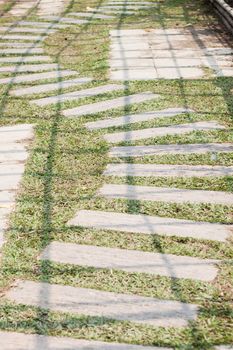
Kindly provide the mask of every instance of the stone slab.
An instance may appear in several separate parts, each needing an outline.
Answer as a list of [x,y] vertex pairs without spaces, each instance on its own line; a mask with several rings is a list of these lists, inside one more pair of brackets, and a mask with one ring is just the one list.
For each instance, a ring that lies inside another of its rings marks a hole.
[[0,127],[0,147],[3,145],[7,145],[11,143],[22,142],[23,140],[32,139],[33,135],[33,129],[32,125],[28,124],[19,124],[17,125]]
[[176,154],[190,154],[194,153],[198,154],[213,153],[217,153],[221,152],[226,153],[233,153],[233,143],[207,143],[205,144],[178,144],[160,145],[138,146],[134,146],[114,147],[110,149],[109,155],[113,157],[136,157],[157,155]]
[[120,126],[134,123],[147,121],[156,119],[160,118],[171,117],[182,114],[187,113],[193,113],[194,111],[190,109],[182,108],[167,108],[169,109],[151,111],[137,114],[126,115],[121,117],[105,119],[87,123],[85,125],[88,129],[93,130],[104,128],[106,128],[116,126]]
[[30,41],[35,42],[44,40],[47,37],[43,36],[29,35],[23,35],[9,34],[5,34],[0,37],[0,40],[19,40]]
[[40,259],[60,263],[91,267],[121,270],[127,272],[145,273],[175,278],[180,278],[204,281],[212,281],[216,276],[218,271],[216,264],[220,261],[195,258],[186,256],[179,256],[168,254],[155,253],[132,250],[85,245],[81,245],[69,243],[53,242],[48,246],[47,246],[40,257]]
[[39,56],[29,56],[23,57],[25,56],[11,57],[0,57],[0,63],[20,63],[37,62],[50,62],[52,61],[51,57],[47,56],[42,56],[37,55]]
[[187,133],[198,131],[207,131],[219,129],[222,130],[226,128],[215,121],[207,121],[205,122],[200,122],[183,124],[175,125],[164,127],[149,128],[145,129],[135,130],[124,132],[112,133],[104,135],[104,139],[109,142],[114,143],[138,140],[156,137],[160,137],[168,135],[172,135],[176,134],[181,135]]
[[117,343],[111,343],[96,341],[91,341],[80,339],[74,339],[66,337],[57,337],[45,336],[34,334],[28,334],[9,332],[0,332],[0,336],[1,350],[24,350],[28,349],[33,350],[94,350],[171,350],[173,349],[158,347],[142,346],[129,344]]
[[0,72],[10,72],[14,73],[23,72],[33,72],[48,71],[54,69],[54,70],[58,70],[60,69],[58,64],[50,63],[52,64],[32,64],[30,65],[26,64],[10,66],[6,66],[0,67]]
[[37,306],[54,311],[69,312],[73,314],[77,314],[110,318],[110,319],[131,321],[142,324],[147,324],[153,326],[175,327],[177,328],[187,326],[189,320],[195,320],[197,316],[198,306],[193,304],[188,304],[175,301],[161,300],[153,298],[134,295],[121,294],[90,289],[59,285],[40,282],[24,281],[19,281],[17,285],[10,290],[6,292],[6,297],[10,300],[19,303],[27,305]]
[[10,27],[12,28],[4,27],[0,27],[0,32],[6,32],[7,34],[14,33],[31,33],[46,34],[50,34],[55,32],[55,30],[53,29],[39,28],[21,27]]
[[7,191],[0,191],[0,202],[1,216],[4,215],[8,215],[11,209],[13,204],[14,204],[15,194],[13,191],[9,191],[5,190]]
[[104,10],[101,6],[100,8],[97,9],[97,8],[92,9],[92,11],[94,10],[96,12],[100,12],[105,14],[109,14],[109,13],[116,16],[117,15],[131,15],[135,14],[135,11],[124,10],[123,14],[121,10],[107,9],[105,8]]
[[27,159],[27,152],[24,145],[19,143],[7,143],[3,144],[0,144],[0,163],[13,163],[17,162],[24,161]]
[[130,200],[158,201],[172,203],[182,203],[186,202],[191,203],[208,203],[212,204],[233,205],[233,193],[220,191],[195,190],[181,189],[180,188],[164,187],[142,186],[125,185],[105,184],[98,192],[98,194],[107,198],[122,198]]
[[72,79],[64,81],[53,83],[44,84],[18,89],[12,90],[11,89],[10,94],[16,96],[21,96],[33,94],[38,94],[46,92],[48,92],[56,90],[60,90],[62,91],[63,89],[73,87],[82,84],[87,83],[92,81],[92,79],[90,78],[74,78],[76,79]]
[[80,25],[89,23],[88,22],[88,20],[76,19],[62,17],[52,16],[44,16],[42,17],[46,20],[53,21],[59,21],[59,23],[66,23]]
[[131,59],[124,58],[120,59],[116,59],[112,58],[110,62],[112,70],[119,69],[123,70],[139,68],[144,68],[149,69],[147,68],[153,69],[151,68],[155,69],[154,61],[153,58],[135,58]]
[[233,233],[233,225],[225,225],[217,223],[199,222],[188,220],[144,215],[110,212],[86,210],[81,210],[76,213],[75,217],[68,222],[68,225],[73,226],[79,226],[87,228],[104,229],[122,232],[163,235],[168,236],[189,237],[197,239],[204,239],[218,241],[222,242],[226,241],[229,235]]
[[4,47],[21,48],[30,48],[41,47],[41,44],[40,43],[36,43],[20,42],[14,42],[9,41],[5,42],[0,42],[0,47]]
[[[111,43],[110,48],[114,55],[114,51],[137,51],[150,50],[150,46],[148,42],[144,41],[140,41],[136,42],[128,41],[130,42],[115,42]],[[124,53],[122,53],[122,57],[124,58]]]
[[114,91],[123,90],[124,86],[123,85],[109,84],[108,85],[98,86],[98,87],[82,90],[75,91],[64,94],[62,94],[55,96],[33,100],[30,102],[39,106],[43,106],[51,104],[62,103],[66,101],[78,100],[79,99],[98,95]]
[[0,191],[5,190],[16,190],[21,180],[22,176],[24,172],[24,166],[22,163],[18,164],[10,164],[12,165],[6,164],[1,164],[0,162]]
[[78,117],[84,115],[92,114],[101,112],[106,111],[110,109],[117,108],[121,108],[134,103],[140,103],[159,98],[160,96],[152,93],[150,92],[144,92],[146,93],[141,93],[132,95],[119,97],[114,99],[103,101],[91,104],[69,109],[63,111],[63,115],[68,117],[75,116],[73,117]]
[[194,166],[190,165],[180,165],[146,164],[124,163],[118,164],[108,164],[106,169],[103,174],[106,176],[122,176],[129,177],[127,176],[152,177],[212,177],[233,176],[233,166],[214,166],[198,165]]
[[94,13],[88,12],[73,12],[68,14],[72,16],[83,17],[87,17],[99,19],[112,19],[115,17],[113,16],[107,15]]
[[44,49],[42,48],[11,48],[7,49],[1,49],[0,53],[1,55],[20,54],[28,54],[26,55],[35,54],[42,54],[44,53]]
[[17,23],[19,24],[17,25],[22,26],[31,26],[41,28],[57,28],[61,29],[64,28],[68,28],[66,27],[70,26],[63,23],[57,23],[45,22],[27,21],[21,21]]
[[51,79],[60,79],[69,76],[73,76],[79,74],[75,71],[67,70],[61,70],[57,71],[54,71],[38,73],[29,74],[16,76],[8,78],[4,78],[0,79],[0,84],[7,84],[11,83],[16,84],[20,83],[33,82],[38,80]]
[[111,70],[110,73],[110,79],[114,81],[118,81],[137,80],[153,80],[158,79],[158,75],[155,69],[153,68],[142,68],[140,69],[129,69]]

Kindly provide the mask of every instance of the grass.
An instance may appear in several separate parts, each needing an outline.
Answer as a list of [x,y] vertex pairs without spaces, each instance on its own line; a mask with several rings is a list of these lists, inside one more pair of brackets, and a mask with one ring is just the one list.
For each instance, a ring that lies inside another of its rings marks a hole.
[[[127,183],[135,185],[166,186],[181,188],[214,190],[232,192],[232,177],[214,178],[105,177],[101,174],[109,162],[126,162],[139,163],[233,165],[232,154],[221,154],[213,158],[211,154],[199,155],[170,155],[119,159],[106,156],[110,147],[101,136],[106,133],[213,119],[226,126],[227,131],[199,132],[138,141],[133,144],[232,142],[232,115],[233,109],[232,78],[210,78],[183,81],[171,80],[126,82],[121,91],[40,108],[28,103],[31,99],[56,95],[57,91],[18,98],[8,95],[11,89],[30,85],[24,84],[0,87],[1,96],[0,107],[1,114],[0,125],[8,125],[18,123],[33,123],[35,127],[35,139],[29,144],[30,154],[22,184],[18,193],[16,210],[11,216],[11,225],[6,234],[7,242],[4,247],[0,277],[0,284],[2,295],[19,278],[131,294],[196,303],[201,306],[198,319],[182,330],[146,326],[94,317],[53,312],[23,305],[16,305],[2,298],[0,308],[0,329],[32,333],[148,345],[171,346],[181,350],[211,349],[212,345],[232,343],[231,320],[232,313],[231,306],[232,270],[230,263],[232,257],[231,240],[225,243],[185,238],[148,235],[70,227],[66,225],[79,209],[102,210],[144,214],[228,224],[233,224],[232,208],[220,205],[198,204],[178,204],[105,199],[96,195],[97,190],[105,183]],[[115,28],[153,28],[189,26],[219,28],[216,19],[204,1],[167,0],[161,3],[156,11],[142,11],[139,16],[122,16],[110,21],[91,20],[87,25],[69,27],[49,36],[44,43],[45,52],[64,68],[77,70],[81,75],[94,78],[93,82],[77,87],[81,89],[93,87],[108,83],[109,30]],[[210,283],[118,271],[44,262],[37,259],[43,249],[53,240],[110,247],[114,247],[222,260],[217,278]],[[72,119],[62,118],[61,110],[143,91],[150,91],[160,95],[159,99],[129,107]],[[86,122],[140,112],[180,106],[192,108],[195,113],[169,118],[163,118],[141,123],[91,132],[84,127]],[[83,0],[78,3],[71,0],[65,12],[85,11],[87,4]],[[101,2],[93,1],[88,3],[89,7],[99,6]],[[64,91],[76,91],[76,87]],[[29,18],[36,19],[32,12]],[[3,73],[1,77],[12,76]],[[6,22],[6,16],[1,22]]]

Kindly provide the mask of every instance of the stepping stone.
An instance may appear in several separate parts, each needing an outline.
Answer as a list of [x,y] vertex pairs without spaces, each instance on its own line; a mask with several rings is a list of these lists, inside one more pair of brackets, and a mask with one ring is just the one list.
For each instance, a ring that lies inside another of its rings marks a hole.
[[33,129],[32,125],[28,124],[19,124],[17,125],[0,127],[0,150],[2,146],[3,145],[7,145],[13,143],[21,142],[24,140],[32,139],[33,137]]
[[119,97],[114,99],[103,101],[74,108],[68,109],[63,111],[63,115],[68,117],[72,116],[74,117],[78,117],[84,115],[93,114],[109,110],[114,108],[123,108],[131,104],[136,103],[140,103],[154,99],[156,99],[160,97],[159,95],[154,94],[150,92],[144,92],[146,93],[141,93],[132,95]]
[[131,15],[135,14],[135,11],[129,11],[124,9],[124,11],[118,10],[119,9],[113,10],[115,9],[109,9],[100,7],[99,9],[92,9],[96,12],[102,12],[100,13],[110,14],[108,13],[115,15]]
[[152,8],[157,7],[157,5],[147,6],[141,5],[143,6],[139,5],[121,5],[123,6],[119,5],[104,5],[106,6],[101,6],[101,9],[107,9],[120,10],[124,11],[124,9],[135,10],[143,10]]
[[25,21],[22,21],[18,22],[18,25],[23,26],[31,26],[35,27],[50,28],[57,28],[61,29],[64,28],[68,28],[66,27],[70,26],[63,23],[60,24],[48,22],[41,22]]
[[115,147],[111,148],[109,155],[113,157],[137,157],[153,155],[179,154],[190,154],[194,153],[198,154],[213,153],[217,153],[221,152],[226,153],[233,153],[233,143],[207,143],[205,144],[178,144],[160,145],[138,146],[133,146]]
[[7,41],[9,42],[0,42],[0,48],[1,46],[5,47],[22,48],[30,48],[41,47],[41,44],[39,43],[33,43],[17,42],[13,42]]
[[202,259],[184,256],[179,256],[168,254],[155,253],[132,250],[113,248],[91,246],[89,245],[81,245],[69,243],[53,242],[43,251],[40,259],[60,263],[91,267],[121,270],[127,272],[145,273],[175,278],[183,278],[204,281],[211,281],[216,277],[218,270],[215,265],[219,261],[213,260]]
[[115,17],[113,16],[112,16],[100,14],[87,12],[88,13],[78,12],[71,12],[73,13],[69,13],[69,15],[80,17],[90,17],[96,19],[112,19]]
[[0,63],[16,63],[39,62],[52,62],[51,57],[47,56],[31,56],[23,57],[25,56],[20,56],[18,57],[0,57]]
[[14,49],[8,48],[10,49],[1,49],[1,55],[10,54],[28,54],[26,55],[35,54],[42,54],[44,53],[44,49],[42,48],[18,48]]
[[1,215],[7,215],[10,211],[14,203],[15,195],[16,194],[11,191],[0,191],[0,205]]
[[45,283],[41,282],[23,281],[19,281],[18,284],[6,293],[6,298],[14,302],[48,309],[52,311],[69,312],[76,314],[103,317],[116,320],[127,321],[154,326],[174,327],[178,328],[188,326],[188,321],[197,319],[198,306],[193,304],[189,304],[176,301],[165,300],[161,300],[150,297],[145,297],[136,295],[122,294],[101,291],[92,289],[82,288]]
[[104,135],[104,139],[109,142],[114,143],[122,142],[127,141],[131,141],[150,138],[176,134],[180,135],[196,131],[206,131],[218,129],[222,130],[226,128],[215,121],[206,122],[202,122],[190,123],[186,124],[174,125],[167,127],[160,127],[143,129],[139,130],[135,130],[124,132],[113,133]]
[[19,40],[30,41],[35,42],[44,40],[47,37],[43,36],[27,35],[15,35],[7,34],[2,36],[1,35],[0,40]]
[[213,349],[220,350],[233,350],[233,346],[231,345],[220,345],[222,346],[218,346]]
[[123,232],[149,234],[149,235],[154,234],[167,236],[188,237],[199,239],[204,239],[222,242],[225,242],[232,232],[233,230],[233,225],[225,225],[217,223],[199,222],[189,220],[143,215],[130,214],[113,212],[96,211],[88,210],[82,210],[77,212],[76,216],[68,222],[68,226],[78,226],[88,228],[103,229]]
[[60,94],[62,95],[48,97],[30,101],[30,102],[35,104],[39,106],[43,106],[51,104],[62,103],[66,101],[79,100],[77,99],[84,98],[94,96],[114,91],[123,90],[124,86],[123,85],[109,84],[107,85],[99,86],[97,87],[79,91],[70,92],[65,94]]
[[92,130],[111,127],[116,126],[120,126],[134,123],[152,120],[160,118],[169,117],[171,117],[185,113],[191,113],[194,111],[190,109],[180,108],[168,108],[168,109],[146,112],[137,114],[127,115],[120,117],[116,118],[112,118],[86,123],[85,125],[88,129]]
[[129,200],[162,201],[160,202],[177,203],[205,203],[216,204],[229,205],[233,205],[233,193],[220,191],[194,190],[192,190],[168,187],[169,188],[164,187],[142,186],[125,185],[105,184],[98,192],[98,194],[107,198],[115,198],[113,199],[121,198]]
[[[6,32],[7,34],[14,33],[35,33],[50,34],[55,32],[55,30],[53,29],[34,28],[26,27],[20,28],[22,27],[14,27],[10,28],[4,27],[0,27],[0,32]],[[2,36],[2,33],[1,34]]]
[[55,16],[44,16],[42,17],[46,20],[53,21],[59,21],[59,23],[66,23],[79,25],[84,24],[88,24],[89,22],[88,20],[76,19],[68,18],[64,18],[57,16],[59,17]]
[[114,81],[116,80],[117,81],[121,80],[125,81],[132,80],[153,80],[158,79],[158,76],[156,70],[153,68],[146,69],[144,68],[142,69],[115,70],[111,70],[110,75],[110,79]]
[[87,83],[92,81],[92,79],[90,78],[77,78],[75,79],[71,79],[66,81],[62,81],[54,83],[45,84],[33,86],[25,88],[14,90],[11,91],[10,94],[16,96],[21,96],[33,94],[38,94],[46,92],[48,92],[56,90],[60,90],[62,91],[63,89],[73,87],[77,85]]
[[106,169],[103,174],[106,176],[122,176],[126,177],[130,176],[151,177],[207,177],[212,176],[216,177],[229,176],[233,176],[233,166],[213,166],[199,165],[195,166],[189,165],[183,165],[143,164],[119,163],[121,164],[108,164]]
[[29,82],[33,82],[38,80],[51,79],[60,79],[69,76],[77,75],[78,74],[76,71],[66,70],[58,70],[60,71],[55,71],[39,73],[28,74],[26,75],[22,75],[14,77],[0,79],[0,84],[6,84],[13,83],[15,84]]
[[11,72],[15,73],[26,72],[33,72],[48,71],[53,69],[55,70],[59,70],[60,68],[61,67],[57,64],[52,63],[50,64],[40,64],[24,65],[6,66],[0,67],[0,72]]
[[16,190],[18,186],[24,172],[24,166],[22,163],[18,164],[14,164],[8,165],[10,164],[1,164],[0,162],[0,180],[1,178],[0,185],[0,191],[7,190]]
[[120,343],[112,343],[96,341],[91,341],[79,339],[74,339],[66,337],[57,337],[45,336],[34,334],[27,334],[10,332],[6,332],[0,331],[0,336],[1,350],[18,350],[35,349],[35,343],[38,350],[103,350],[173,350],[168,348],[143,346]]
[[25,161],[27,158],[28,154],[25,148],[25,146],[19,143],[11,143],[1,144],[0,142],[0,163],[5,163],[10,164],[8,163],[13,163],[21,161]]

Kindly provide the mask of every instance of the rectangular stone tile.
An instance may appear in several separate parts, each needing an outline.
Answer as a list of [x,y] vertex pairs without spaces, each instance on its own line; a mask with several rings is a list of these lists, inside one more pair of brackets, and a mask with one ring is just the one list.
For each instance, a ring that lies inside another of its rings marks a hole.
[[54,91],[55,90],[59,90],[63,91],[63,89],[73,87],[78,85],[87,83],[92,81],[92,79],[90,78],[74,78],[76,79],[65,80],[67,81],[62,81],[54,83],[43,84],[19,89],[12,90],[11,89],[10,94],[16,96],[21,96],[33,94],[38,94],[46,92]]
[[218,270],[215,265],[219,262],[215,260],[202,259],[185,256],[179,256],[168,254],[155,253],[132,250],[85,245],[81,245],[69,243],[53,242],[48,246],[47,246],[40,257],[40,259],[60,263],[91,267],[121,270],[127,272],[145,273],[175,278],[181,278],[204,281],[211,281],[216,277]]
[[7,49],[1,49],[0,53],[1,55],[20,54],[29,54],[27,55],[34,54],[42,54],[44,53],[44,49],[42,48],[11,48]]
[[63,111],[63,115],[68,117],[72,116],[76,117],[84,115],[92,114],[102,112],[110,109],[117,108],[124,108],[124,107],[134,103],[140,103],[154,99],[160,98],[159,97],[159,95],[154,94],[150,92],[144,92],[146,93],[141,93],[132,95],[124,96],[109,100],[107,100],[74,108],[68,109]]
[[57,28],[61,29],[64,28],[68,28],[66,27],[70,26],[63,23],[57,23],[45,22],[27,21],[21,21],[17,23],[19,24],[17,25],[22,26],[31,26],[41,28]]
[[23,57],[25,56],[11,57],[0,57],[0,63],[19,63],[36,62],[50,62],[52,61],[51,57],[47,56],[42,56],[36,55],[38,56],[29,56]]
[[64,18],[57,16],[59,17],[55,16],[44,16],[42,17],[46,20],[53,21],[59,21],[59,23],[63,23],[76,24],[87,24],[88,22],[88,20],[76,19],[68,18]]
[[121,42],[111,43],[110,48],[113,51],[117,51],[121,50],[128,51],[137,51],[150,50],[150,46],[148,42],[144,41],[132,42],[133,41],[129,42],[125,42],[127,43]]
[[13,204],[14,204],[15,194],[13,191],[9,191],[5,190],[7,191],[0,191],[0,203],[1,217],[9,214]]
[[199,154],[210,153],[216,153],[220,152],[233,153],[233,143],[209,143],[211,144],[205,143],[207,144],[180,144],[160,145],[138,146],[134,146],[114,147],[110,149],[109,155],[113,157],[137,157],[153,155],[179,154],[190,154],[195,153]]
[[121,117],[105,119],[87,123],[85,125],[88,129],[92,130],[111,127],[116,126],[120,126],[134,123],[147,121],[156,119],[160,118],[171,117],[182,114],[187,113],[191,113],[194,111],[190,109],[180,108],[168,108],[168,109],[153,111],[145,112],[137,114],[126,115]]
[[225,225],[217,223],[199,222],[188,220],[163,217],[122,213],[86,210],[81,210],[76,213],[75,217],[68,222],[68,225],[73,226],[79,226],[87,228],[103,229],[123,232],[161,235],[168,236],[189,237],[197,239],[204,239],[218,241],[222,242],[226,241],[229,236],[233,231],[233,225]]
[[1,164],[0,162],[0,191],[5,190],[16,190],[21,180],[22,176],[24,172],[24,166],[22,163],[18,164]]
[[94,10],[96,12],[100,12],[105,14],[109,14],[109,13],[116,16],[117,15],[132,15],[136,12],[134,11],[124,10],[123,14],[121,10],[108,9],[100,7],[99,9],[91,9]]
[[32,65],[24,64],[20,65],[20,64],[12,66],[6,66],[0,67],[0,72],[11,72],[15,73],[20,72],[33,72],[48,71],[53,69],[55,70],[59,70],[60,68],[58,64],[50,63],[52,64],[30,64]]
[[22,48],[30,48],[41,47],[41,43],[36,43],[20,42],[14,42],[8,41],[6,42],[0,42],[0,47],[5,47]]
[[179,135],[196,131],[206,131],[218,129],[222,130],[226,128],[215,121],[200,122],[184,124],[174,125],[166,127],[160,127],[135,130],[125,132],[111,133],[104,135],[104,139],[109,142],[114,143],[127,141],[131,141],[150,138],[157,137],[162,137],[162,136],[178,134]]
[[62,94],[55,96],[33,100],[30,102],[37,105],[41,106],[50,105],[48,104],[62,103],[66,101],[78,100],[79,99],[98,95],[114,91],[123,90],[124,86],[123,85],[109,84],[92,88],[88,89],[71,92],[64,94]]
[[158,201],[172,203],[182,203],[186,202],[193,203],[208,203],[212,204],[233,205],[233,193],[220,191],[195,190],[181,189],[180,188],[164,187],[142,186],[125,185],[105,184],[98,192],[98,194],[107,198],[122,198],[130,200]]
[[0,336],[1,350],[24,350],[28,349],[33,350],[50,350],[173,350],[168,348],[133,345],[132,344],[114,343],[95,341],[91,341],[80,339],[75,339],[63,337],[57,337],[45,336],[34,334],[28,334],[9,332],[0,331]]
[[6,293],[6,297],[10,300],[19,303],[27,305],[37,306],[54,311],[69,312],[77,314],[93,316],[104,317],[117,320],[128,321],[154,326],[175,327],[177,328],[187,326],[189,320],[196,320],[198,309],[197,305],[183,303],[175,301],[159,300],[154,298],[141,296],[115,293],[83,288],[77,288],[69,286],[58,285],[40,282],[20,281],[18,284]]
[[154,80],[158,78],[157,72],[156,72],[155,68],[151,68],[145,69],[146,68],[141,69],[139,68],[137,69],[127,69],[111,70],[110,73],[110,79],[113,80],[119,81],[119,80],[123,81],[132,80]]
[[28,124],[19,124],[17,125],[0,127],[0,147],[3,145],[7,145],[11,143],[22,142],[23,140],[30,139],[33,137],[33,129],[32,125]]
[[129,177],[127,176],[156,177],[209,177],[213,176],[216,177],[229,176],[233,176],[233,166],[214,166],[198,165],[194,166],[190,165],[183,165],[143,164],[121,163],[119,164],[108,164],[106,169],[103,174],[106,176],[122,176]]
[[0,79],[0,84],[6,84],[11,83],[16,84],[20,83],[33,82],[38,80],[51,79],[60,79],[69,76],[73,76],[79,74],[75,71],[67,70],[60,70],[58,71],[53,71],[40,73],[36,73],[24,75],[21,75],[8,78],[4,78]]
[[27,152],[25,146],[19,143],[9,143],[1,144],[0,142],[0,163],[13,163],[21,161],[25,161],[27,158]]
[[164,68],[160,68],[156,67],[156,70],[158,75],[158,79],[181,79],[179,78],[188,79],[194,79],[201,78],[203,75],[204,77],[204,71],[202,68],[194,67],[180,67]]
[[43,36],[29,35],[23,35],[9,34],[5,34],[7,35],[2,35],[0,38],[0,40],[19,40],[30,41],[35,42],[44,40],[47,37]]
[[94,13],[88,12],[73,12],[68,14],[72,16],[83,17],[88,17],[100,19],[113,19],[114,17],[114,16],[99,14],[92,12]]
[[[52,29],[36,28],[25,27],[21,27],[15,26],[17,27],[10,27],[12,28],[4,27],[0,27],[0,32],[6,32],[7,34],[14,33],[31,33],[46,34],[50,34],[55,32],[56,31]],[[1,34],[2,36],[2,33]]]
[[144,67],[145,68],[153,68],[154,70],[154,63],[153,58],[142,58],[128,59],[123,58],[121,59],[111,59],[110,63],[111,69],[115,70],[116,69],[132,69]]

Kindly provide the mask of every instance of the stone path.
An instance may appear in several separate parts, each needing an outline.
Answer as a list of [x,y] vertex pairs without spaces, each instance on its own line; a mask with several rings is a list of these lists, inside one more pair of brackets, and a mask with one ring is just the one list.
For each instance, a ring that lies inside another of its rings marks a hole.
[[25,1],[16,2],[16,3],[9,12],[11,16],[17,16],[22,17],[27,15],[35,11],[39,16],[47,14],[49,15],[52,14],[58,14],[63,11],[64,5],[64,0],[27,0]]

